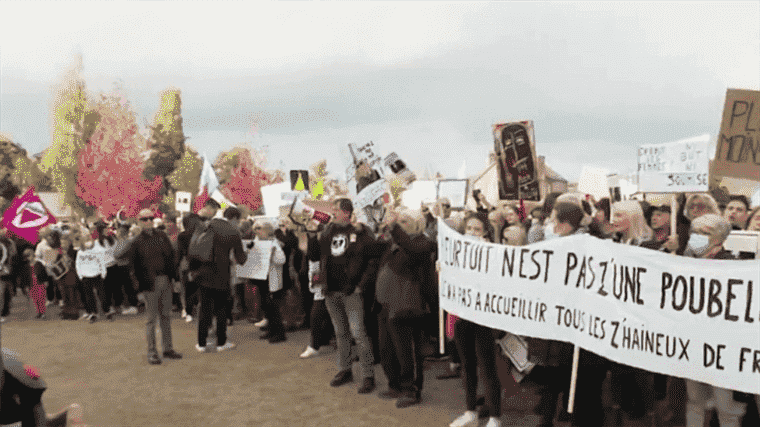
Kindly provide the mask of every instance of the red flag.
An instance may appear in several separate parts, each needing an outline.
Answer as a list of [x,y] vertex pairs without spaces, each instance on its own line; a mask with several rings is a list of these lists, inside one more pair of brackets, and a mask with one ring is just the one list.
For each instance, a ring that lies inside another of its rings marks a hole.
[[34,194],[34,187],[30,187],[22,196],[17,196],[4,213],[2,221],[4,227],[14,234],[34,244],[39,241],[39,230],[49,224],[53,224],[57,222],[56,218],[52,215],[44,205],[39,197]]

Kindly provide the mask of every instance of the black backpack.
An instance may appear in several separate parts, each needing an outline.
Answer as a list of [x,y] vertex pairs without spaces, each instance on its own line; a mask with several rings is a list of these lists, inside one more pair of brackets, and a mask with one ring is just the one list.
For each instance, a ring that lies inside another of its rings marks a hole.
[[213,252],[214,236],[213,232],[207,224],[202,223],[197,225],[191,238],[188,250],[188,259],[191,261],[198,261],[204,263],[208,263],[213,261]]

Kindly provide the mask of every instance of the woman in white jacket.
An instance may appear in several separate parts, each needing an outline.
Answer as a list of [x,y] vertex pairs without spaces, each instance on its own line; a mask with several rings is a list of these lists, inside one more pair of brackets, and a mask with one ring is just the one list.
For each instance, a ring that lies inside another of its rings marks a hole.
[[267,279],[263,280],[252,279],[252,284],[259,287],[259,289],[268,288],[268,295],[265,299],[262,294],[262,308],[268,321],[268,331],[259,338],[262,339],[268,339],[270,343],[278,343],[286,340],[284,327],[280,310],[281,305],[284,297],[283,284],[283,265],[287,259],[279,241],[274,238],[274,227],[270,223],[262,221],[257,221],[254,225],[253,229],[255,236],[253,245],[262,244],[267,241],[272,246]]
[[102,248],[94,246],[94,240],[89,236],[83,237],[82,246],[77,253],[75,264],[77,274],[80,279],[79,288],[82,300],[84,304],[86,314],[82,317],[94,322],[97,320],[97,310],[93,288],[101,289],[103,280],[106,276],[106,270]]
[[107,232],[107,225],[104,221],[99,221],[95,224],[96,228],[94,236],[94,242],[93,249],[97,252],[101,253],[106,270],[106,274],[103,280],[98,283],[97,291],[103,312],[109,320],[116,312],[113,302],[116,291],[121,292],[119,282],[116,277],[117,272],[114,254],[117,242],[115,237]]

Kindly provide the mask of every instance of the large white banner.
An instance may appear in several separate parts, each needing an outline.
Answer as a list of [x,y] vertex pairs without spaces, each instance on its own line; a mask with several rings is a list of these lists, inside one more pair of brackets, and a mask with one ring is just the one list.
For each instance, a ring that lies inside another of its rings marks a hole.
[[[270,263],[274,241],[258,240],[243,240],[243,246],[247,251],[248,258],[245,264],[241,265],[236,265],[236,273],[237,277],[252,278],[250,279],[265,280],[268,276]],[[253,242],[253,246],[250,250],[248,248]]]
[[442,309],[474,322],[520,335],[569,342],[614,361],[650,371],[691,379],[725,388],[760,394],[760,265],[757,261],[701,260],[620,244],[583,235],[554,239],[521,247],[490,244],[459,234],[438,219],[438,244],[440,268],[440,305]]

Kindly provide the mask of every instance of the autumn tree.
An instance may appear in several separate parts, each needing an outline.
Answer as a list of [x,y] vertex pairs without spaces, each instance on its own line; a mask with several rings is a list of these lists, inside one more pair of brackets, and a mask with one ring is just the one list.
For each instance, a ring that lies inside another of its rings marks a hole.
[[203,162],[198,152],[188,145],[186,148],[182,157],[174,170],[167,178],[172,190],[165,195],[163,201],[169,206],[175,206],[175,197],[177,191],[183,191],[190,192],[193,196],[197,195]]
[[87,145],[79,151],[76,180],[76,193],[79,198],[96,209],[99,215],[106,218],[115,215],[121,208],[127,217],[136,215],[139,210],[160,201],[159,193],[163,184],[161,177],[157,176],[151,181],[142,179],[143,173],[143,159],[139,156],[144,146],[138,131],[135,115],[128,103],[114,96],[101,95],[101,100],[92,107],[100,118],[98,125],[88,141]]
[[154,122],[150,129],[150,137],[147,143],[151,153],[145,163],[143,174],[144,179],[152,180],[156,176],[160,176],[164,182],[164,188],[161,196],[172,196],[177,189],[172,186],[169,176],[179,167],[185,153],[185,137],[183,132],[181,110],[181,90],[174,88],[170,88],[163,91],[160,96],[161,100],[160,106],[154,117]]
[[53,91],[50,107],[51,144],[44,152],[40,165],[40,169],[52,178],[53,186],[62,194],[64,204],[69,205],[75,213],[89,216],[92,209],[77,196],[76,185],[79,152],[85,146],[97,127],[100,119],[98,112],[88,108],[88,96],[84,80],[81,75],[83,69],[81,55],[74,66],[64,74],[60,83]]

